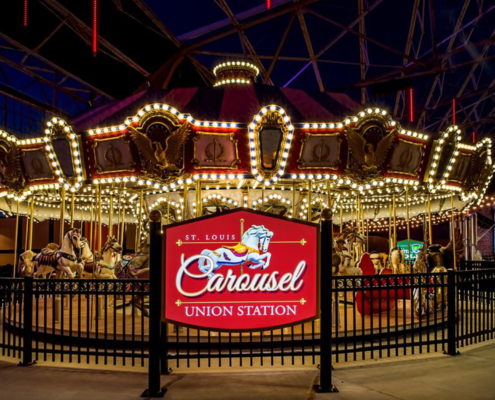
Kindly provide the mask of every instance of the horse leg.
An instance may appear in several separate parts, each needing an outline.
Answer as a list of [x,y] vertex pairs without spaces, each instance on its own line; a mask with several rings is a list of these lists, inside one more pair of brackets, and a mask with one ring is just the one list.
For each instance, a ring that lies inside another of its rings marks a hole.
[[[220,266],[217,261],[221,258],[220,257],[212,251],[208,250],[204,250],[201,254],[209,257],[213,260],[213,269],[208,275],[208,279],[210,279],[214,275],[214,271],[220,267]],[[198,266],[199,270],[203,273],[207,273],[210,269],[210,268],[206,259],[202,258],[203,264],[199,264]]]
[[253,264],[249,265],[249,268],[252,269],[256,269],[262,267],[260,268],[264,269],[265,261],[263,261],[263,257],[265,256],[261,256],[257,253],[249,253],[247,259],[248,260],[255,264]]
[[265,269],[269,267],[271,259],[271,253],[265,253],[265,255],[263,257],[267,258],[266,259],[264,266],[263,265],[262,269]]
[[[70,279],[74,279],[75,275],[72,271],[70,267],[68,266],[63,265],[59,264],[59,267],[62,269],[58,271],[62,273],[64,272],[68,275]],[[58,278],[61,279],[62,277]]]

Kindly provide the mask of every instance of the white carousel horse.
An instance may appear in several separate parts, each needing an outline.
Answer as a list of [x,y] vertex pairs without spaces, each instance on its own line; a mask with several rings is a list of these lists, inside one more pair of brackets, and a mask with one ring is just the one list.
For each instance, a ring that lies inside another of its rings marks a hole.
[[71,228],[64,236],[61,249],[56,250],[52,243],[33,259],[37,262],[37,270],[35,274],[36,278],[41,275],[45,277],[55,269],[57,272],[57,278],[61,278],[65,272],[72,280],[77,272],[80,278],[84,269],[83,264],[77,261],[76,250],[81,248],[81,235],[80,230],[76,228]]
[[[354,261],[356,263],[360,260],[365,251],[365,242],[366,240],[363,234],[359,232],[359,228],[356,227],[352,228],[345,228],[340,234],[336,242],[338,247],[342,248],[343,246],[349,250]],[[345,246],[343,245],[345,242]]]
[[393,274],[395,274],[400,273],[398,274],[406,273],[405,258],[404,252],[398,247],[394,247],[391,251],[389,256],[390,268],[393,272]]
[[339,267],[339,274],[342,275],[348,276],[353,275],[362,275],[363,271],[359,268],[354,265],[356,264],[354,261],[350,253],[346,250],[342,253],[341,257],[342,261],[340,266]]
[[[201,254],[211,258],[213,262],[213,270],[209,275],[209,279],[214,275],[213,272],[223,266],[227,266],[242,265],[250,260],[249,268],[254,269],[258,268],[265,269],[270,265],[271,253],[267,252],[270,241],[274,234],[262,225],[254,225],[242,235],[241,242],[234,246],[224,246],[215,250],[203,250]],[[200,258],[198,267],[201,272],[206,273],[209,269],[210,265],[205,258]]]
[[100,279],[117,279],[115,272],[115,266],[120,260],[122,252],[122,247],[114,236],[109,237],[102,249],[102,259],[98,262],[97,269],[95,276]]
[[378,274],[386,267],[387,263],[388,256],[384,253],[372,252],[371,254],[370,252],[370,257],[374,265],[376,275],[377,274]]
[[94,253],[91,251],[88,240],[85,237],[81,238],[81,242],[80,257],[83,264],[84,268],[82,275],[83,278],[88,279],[93,278],[95,274],[95,267],[96,269]]

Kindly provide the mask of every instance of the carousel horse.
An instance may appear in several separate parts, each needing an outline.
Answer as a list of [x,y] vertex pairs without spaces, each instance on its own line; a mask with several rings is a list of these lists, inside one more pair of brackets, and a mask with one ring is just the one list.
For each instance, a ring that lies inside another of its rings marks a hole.
[[354,262],[358,262],[361,258],[365,250],[365,237],[360,233],[358,227],[352,228],[345,228],[340,234],[336,241],[338,245],[342,246],[342,241],[347,245],[343,247],[345,247],[349,250],[353,258]]
[[149,269],[148,265],[149,257],[149,244],[142,243],[137,252],[133,255],[127,255],[123,256],[121,260],[119,260],[116,266],[116,274],[119,279],[149,279]]
[[332,255],[332,274],[336,275],[339,274],[341,263],[342,263],[342,259],[340,255],[335,252],[333,252]]
[[114,268],[119,261],[122,253],[122,247],[118,242],[116,238],[112,236],[113,237],[108,237],[108,240],[102,248],[102,252],[103,256],[101,260],[95,262],[95,257],[86,238],[81,239],[82,244],[80,257],[84,265],[84,269],[83,276],[86,278],[109,279],[117,279]]
[[122,247],[114,236],[109,237],[102,249],[102,259],[98,263],[96,271],[95,276],[100,279],[116,279],[117,277],[114,270],[115,266],[119,261],[122,253]]
[[418,254],[414,263],[413,268],[413,272],[416,273],[427,273],[428,271],[428,264],[427,257],[425,251],[421,250]]
[[71,228],[64,236],[61,248],[52,243],[42,250],[42,252],[34,257],[34,260],[37,264],[37,270],[34,277],[42,276],[45,277],[55,270],[57,274],[57,278],[61,278],[64,273],[72,279],[76,277],[76,272],[80,278],[81,277],[84,269],[83,264],[77,261],[76,251],[81,248],[81,234],[79,229],[75,228]]
[[[149,260],[149,253],[150,245],[146,243],[142,243],[137,252],[132,256],[127,255],[117,262],[116,267],[116,274],[119,279],[148,279],[150,278],[148,262]],[[145,302],[145,297],[136,295],[131,300],[132,304],[143,313],[144,317],[149,315],[149,306]],[[135,290],[141,290],[141,285],[136,285]]]
[[35,271],[36,262],[32,259],[37,255],[33,251],[27,250],[19,256],[18,262],[18,266],[17,268],[19,277],[32,277]]
[[241,242],[234,246],[224,246],[215,250],[203,250],[201,253],[204,257],[199,260],[198,265],[199,270],[204,273],[209,272],[208,279],[214,275],[214,271],[225,265],[226,266],[242,265],[247,262],[252,262],[247,266],[252,269],[260,268],[265,269],[269,267],[271,255],[268,251],[270,241],[274,234],[262,225],[254,225],[242,235]]
[[82,275],[82,277],[86,279],[90,279],[95,277],[96,268],[95,255],[91,250],[87,238],[83,237],[81,239],[81,246],[79,257],[83,263],[84,269]]
[[359,268],[354,265],[356,264],[354,261],[351,255],[348,251],[344,251],[342,257],[342,261],[339,267],[339,275],[351,276],[352,275],[362,275],[363,271]]
[[414,305],[414,311],[417,317],[423,317],[447,307],[447,275],[443,276],[443,286],[441,276],[435,276],[435,274],[448,272],[443,264],[444,262],[443,254],[440,250],[440,245],[433,245],[428,247],[428,256],[423,249],[417,256],[413,269],[417,274],[426,274],[430,268],[432,274],[430,277],[418,276],[417,279],[427,279],[430,284],[436,283],[436,286],[417,288],[413,290]]
[[375,274],[380,274],[381,271],[386,267],[387,263],[388,255],[384,253],[372,252],[371,251],[370,256],[370,257],[374,265],[375,270]]
[[393,274],[397,274],[397,273],[401,274],[406,273],[405,258],[404,252],[398,247],[393,247],[390,253],[389,260],[389,266],[390,268],[393,272]]

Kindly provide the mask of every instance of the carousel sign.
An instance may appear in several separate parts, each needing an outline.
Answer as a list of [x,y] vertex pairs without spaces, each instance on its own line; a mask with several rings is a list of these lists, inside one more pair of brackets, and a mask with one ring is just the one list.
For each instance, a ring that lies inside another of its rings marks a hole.
[[289,220],[269,214],[240,209],[215,216],[204,217],[165,228],[164,242],[164,320],[176,324],[216,330],[242,331],[268,329],[291,325],[316,318],[318,314],[319,232],[317,224]]

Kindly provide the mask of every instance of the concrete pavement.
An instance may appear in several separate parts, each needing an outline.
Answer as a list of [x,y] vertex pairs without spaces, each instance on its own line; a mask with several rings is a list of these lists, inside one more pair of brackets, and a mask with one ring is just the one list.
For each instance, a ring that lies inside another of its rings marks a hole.
[[[314,368],[297,369],[293,368],[279,369],[248,369],[232,372],[184,373],[176,373],[163,377],[162,383],[168,388],[165,398],[179,400],[216,400],[221,399],[238,400],[291,399],[298,400],[324,399],[341,400],[388,400],[392,399],[413,400],[433,399],[438,400],[482,400],[495,399],[495,343],[463,351],[460,356],[451,357],[438,354],[431,356],[419,356],[370,362],[360,365],[353,364],[337,365],[334,374],[334,381],[340,392],[336,394],[315,394],[311,386],[318,381],[318,374]],[[15,364],[0,362],[0,399],[19,400],[101,400],[137,400],[146,386],[147,376],[143,373],[61,368],[43,366],[19,367]]]

